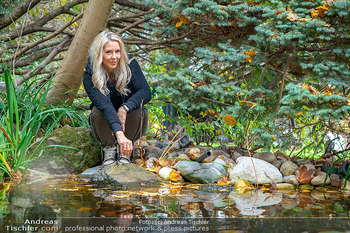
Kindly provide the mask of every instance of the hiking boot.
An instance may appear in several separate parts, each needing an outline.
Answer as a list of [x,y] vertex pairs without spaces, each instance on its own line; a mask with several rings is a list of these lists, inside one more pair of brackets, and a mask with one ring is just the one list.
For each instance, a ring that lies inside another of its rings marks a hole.
[[118,161],[118,162],[122,164],[131,163],[130,157],[124,155],[120,155],[120,157]]
[[102,165],[105,166],[107,166],[112,164],[117,161],[115,159],[117,152],[117,148],[114,146],[107,146],[103,148],[103,161]]

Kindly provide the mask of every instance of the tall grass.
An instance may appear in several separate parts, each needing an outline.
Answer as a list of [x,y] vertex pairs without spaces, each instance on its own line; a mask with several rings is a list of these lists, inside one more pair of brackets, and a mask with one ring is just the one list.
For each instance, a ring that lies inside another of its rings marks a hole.
[[[6,89],[6,94],[2,93],[0,100],[0,173],[5,174],[14,179],[19,178],[21,174],[25,174],[30,162],[35,158],[40,156],[43,149],[40,145],[47,137],[52,130],[59,125],[62,118],[65,114],[66,120],[69,116],[73,122],[80,118],[83,120],[84,116],[79,116],[79,114],[72,114],[69,108],[50,106],[45,106],[45,100],[51,85],[52,80],[48,81],[47,85],[43,86],[38,86],[33,82],[27,82],[16,91],[13,80],[8,69],[5,67],[2,77],[5,81]],[[40,134],[42,140],[36,140]]]

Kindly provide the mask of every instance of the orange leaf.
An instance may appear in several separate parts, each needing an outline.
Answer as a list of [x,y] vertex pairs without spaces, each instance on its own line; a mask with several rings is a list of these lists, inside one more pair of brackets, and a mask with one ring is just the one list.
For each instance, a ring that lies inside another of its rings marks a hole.
[[230,181],[228,177],[226,176],[222,178],[217,181],[217,185],[230,185]]
[[221,119],[225,120],[226,124],[232,126],[234,126],[236,124],[236,120],[233,116],[229,115],[226,115]]
[[309,184],[314,177],[314,175],[316,171],[315,169],[309,169],[309,171],[305,165],[302,165],[299,170],[298,170],[295,172],[296,176],[296,178],[299,182],[301,184]]
[[169,175],[170,180],[174,181],[178,181],[182,179],[181,178],[180,171],[172,170]]
[[247,101],[243,100],[245,101],[239,101],[240,106],[241,105],[243,105],[247,104],[252,106],[250,109],[254,108],[256,105],[255,103]]

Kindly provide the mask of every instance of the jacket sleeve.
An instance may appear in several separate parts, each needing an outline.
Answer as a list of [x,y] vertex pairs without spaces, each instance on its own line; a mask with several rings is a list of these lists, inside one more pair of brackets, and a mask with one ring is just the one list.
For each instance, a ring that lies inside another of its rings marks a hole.
[[99,109],[102,112],[106,119],[112,132],[115,133],[118,131],[122,131],[121,123],[116,110],[113,105],[112,101],[110,99],[109,95],[105,95],[98,90],[94,85],[92,81],[92,76],[93,72],[90,66],[90,58],[86,67],[83,78],[83,84],[86,91],[93,105]]
[[150,101],[151,99],[151,93],[150,88],[138,63],[135,59],[132,59],[131,63],[129,65],[132,75],[130,82],[127,87],[129,87],[131,92],[130,96],[126,101],[124,104],[130,109],[130,111],[135,109],[140,108],[141,102],[144,105]]

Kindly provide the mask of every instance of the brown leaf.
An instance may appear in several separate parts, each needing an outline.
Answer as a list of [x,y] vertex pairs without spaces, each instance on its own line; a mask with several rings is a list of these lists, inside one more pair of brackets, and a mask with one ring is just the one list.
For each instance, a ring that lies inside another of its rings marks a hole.
[[270,185],[269,183],[269,189],[272,190],[278,190],[278,188],[275,182],[274,181],[271,181]]
[[309,169],[309,171],[305,165],[302,165],[299,170],[298,170],[295,172],[296,176],[296,178],[299,182],[299,184],[309,184],[314,177],[314,175],[316,171],[315,169]]

